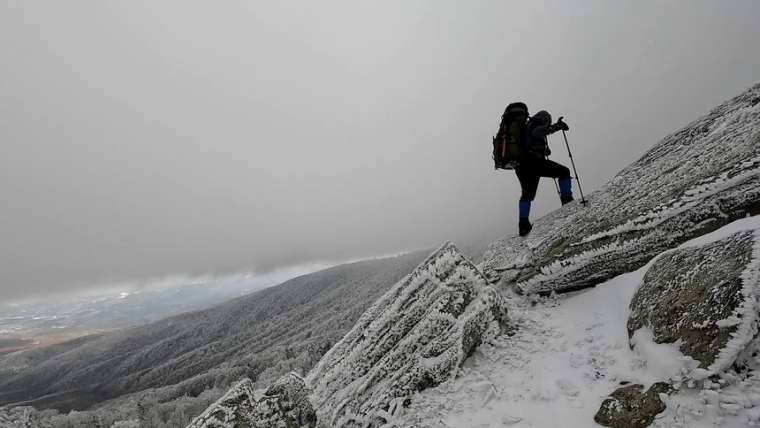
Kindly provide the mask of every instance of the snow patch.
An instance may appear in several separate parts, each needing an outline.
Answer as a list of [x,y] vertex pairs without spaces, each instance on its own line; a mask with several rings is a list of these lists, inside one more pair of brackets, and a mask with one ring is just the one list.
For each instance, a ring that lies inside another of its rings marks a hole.
[[634,351],[642,357],[646,362],[646,367],[652,376],[662,380],[667,380],[671,379],[680,380],[682,375],[690,373],[699,366],[699,362],[690,357],[686,356],[680,352],[680,341],[668,344],[665,343],[661,344],[655,343],[653,332],[648,328],[644,327],[636,331],[630,341],[634,348]]

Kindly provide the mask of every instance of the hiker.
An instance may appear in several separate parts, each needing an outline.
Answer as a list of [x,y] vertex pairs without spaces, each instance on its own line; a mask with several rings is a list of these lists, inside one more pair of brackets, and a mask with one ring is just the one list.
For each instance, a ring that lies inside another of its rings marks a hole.
[[529,219],[531,204],[535,197],[539,183],[540,177],[557,178],[560,192],[560,200],[563,205],[573,201],[570,170],[566,167],[547,158],[550,153],[546,136],[561,130],[566,132],[570,128],[560,119],[556,124],[551,124],[552,119],[550,114],[543,110],[538,112],[529,119],[521,143],[521,151],[519,161],[514,169],[521,185],[522,192],[519,203],[519,236],[525,236],[533,229]]

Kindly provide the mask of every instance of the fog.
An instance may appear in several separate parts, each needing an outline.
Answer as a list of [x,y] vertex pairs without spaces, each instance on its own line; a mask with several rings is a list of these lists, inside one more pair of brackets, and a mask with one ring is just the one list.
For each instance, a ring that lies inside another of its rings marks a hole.
[[[542,109],[564,116],[571,129],[568,135],[585,193],[591,193],[663,137],[760,80],[760,1],[669,1],[502,2],[405,1],[247,2],[153,1],[115,2],[73,0],[65,2],[0,2],[0,301],[167,275],[210,275],[269,270],[298,264],[359,258],[433,246],[447,239],[466,243],[516,232],[519,185],[512,171],[494,171],[490,145],[506,103],[525,100],[532,112]],[[552,181],[544,178],[533,211],[533,219],[560,206]],[[569,163],[563,141],[556,135],[550,139],[555,161]]]

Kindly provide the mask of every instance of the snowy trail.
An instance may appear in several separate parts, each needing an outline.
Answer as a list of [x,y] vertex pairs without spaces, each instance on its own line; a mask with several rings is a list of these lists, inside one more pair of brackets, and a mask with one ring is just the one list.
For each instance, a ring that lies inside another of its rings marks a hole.
[[[514,296],[510,299],[510,318],[516,328],[513,336],[504,336],[496,343],[484,345],[467,361],[456,379],[416,395],[406,415],[389,426],[475,427],[595,427],[593,418],[603,400],[624,382],[638,383],[647,388],[654,382],[680,378],[682,374],[694,366],[694,361],[680,353],[675,345],[655,344],[642,329],[635,336],[636,350],[629,349],[626,325],[629,313],[628,305],[644,275],[655,259],[637,271],[616,277],[590,290],[531,302],[526,297]],[[733,427],[760,426],[760,390],[760,375],[751,375],[747,378],[723,386],[708,382],[704,388],[689,389],[684,386],[678,394],[668,399],[669,407],[652,426],[675,427]],[[727,236],[737,231],[760,228],[760,216],[732,223],[719,230],[681,245],[698,245]]]
[[527,427],[589,426],[604,397],[618,387],[620,381],[652,383],[657,380],[651,370],[644,370],[645,362],[629,349],[625,327],[628,313],[627,305],[635,289],[636,279],[641,276],[637,272],[616,279],[629,287],[601,287],[569,297],[542,300],[531,307],[530,302],[515,299],[511,314],[517,328],[515,335],[505,337],[493,346],[485,345],[468,360],[460,377],[436,390],[423,393],[413,402],[412,412],[428,421],[435,420],[442,426],[461,427],[499,427],[504,426]]

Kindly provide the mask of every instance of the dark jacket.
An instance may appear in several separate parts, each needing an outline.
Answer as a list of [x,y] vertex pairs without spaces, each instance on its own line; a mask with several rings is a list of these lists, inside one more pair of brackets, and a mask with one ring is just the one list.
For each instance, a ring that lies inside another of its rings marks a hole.
[[551,124],[551,115],[547,112],[542,110],[538,112],[533,116],[529,120],[524,138],[525,156],[529,159],[543,159],[549,154],[547,136],[557,131],[557,127]]

